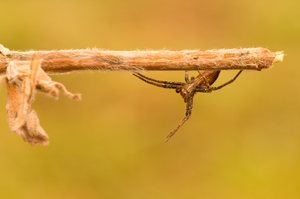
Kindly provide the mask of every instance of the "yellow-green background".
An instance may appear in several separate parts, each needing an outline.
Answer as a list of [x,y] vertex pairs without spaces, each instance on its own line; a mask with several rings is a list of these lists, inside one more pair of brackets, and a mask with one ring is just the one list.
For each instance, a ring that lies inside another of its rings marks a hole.
[[[40,117],[42,125],[50,135],[50,145],[46,147],[28,145],[9,130],[5,112],[5,86],[1,87],[0,100],[0,198],[33,199],[37,198],[50,199],[104,198],[113,199],[202,199],[300,198],[300,64],[299,60],[300,28],[300,2],[295,0],[210,1],[196,0],[131,0],[127,1],[115,0],[106,1],[78,0],[70,1],[0,0],[0,42],[11,49],[24,50],[71,49],[93,47],[115,50],[158,49],[206,49],[244,47],[267,47],[274,51],[284,50],[287,56],[283,62],[268,70],[244,72],[234,84],[212,94],[198,94],[195,98],[193,114],[190,120],[169,143],[164,144],[164,138],[183,116],[185,106],[180,96],[173,91],[162,89],[148,85],[136,79],[129,72],[79,72],[54,77],[55,80],[65,83],[71,91],[83,93],[83,101],[75,102],[65,98],[56,101],[43,95],[38,95],[34,105]],[[183,80],[183,72],[150,72],[146,74],[159,79]],[[231,78],[235,72],[224,72],[216,85]]]

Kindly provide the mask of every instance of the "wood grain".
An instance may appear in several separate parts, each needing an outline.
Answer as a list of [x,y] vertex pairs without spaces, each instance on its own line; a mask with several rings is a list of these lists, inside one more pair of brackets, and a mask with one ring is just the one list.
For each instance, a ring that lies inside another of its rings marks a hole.
[[159,71],[166,70],[249,70],[260,70],[269,68],[276,62],[282,61],[284,55],[283,52],[272,52],[268,49],[264,48],[241,48],[239,49],[234,49],[198,50],[183,50],[179,51],[161,50],[131,51],[114,51],[95,49],[69,50],[34,51],[27,51],[23,52],[17,51],[11,51],[5,55],[0,53],[0,74],[4,74],[7,66],[10,61],[30,61],[34,55],[43,59],[42,68],[47,72],[57,73],[84,70],[123,70],[128,71],[151,70],[155,70]]

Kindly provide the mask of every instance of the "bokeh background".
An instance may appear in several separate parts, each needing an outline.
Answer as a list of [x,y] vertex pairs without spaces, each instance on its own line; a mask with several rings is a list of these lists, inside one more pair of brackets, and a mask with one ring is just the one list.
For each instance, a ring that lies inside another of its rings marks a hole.
[[[40,94],[35,101],[34,106],[40,117],[42,125],[50,135],[50,145],[46,147],[28,145],[8,129],[5,108],[5,88],[2,82],[0,97],[0,198],[21,199],[41,198],[46,199],[113,198],[136,199],[177,199],[272,198],[300,198],[300,68],[299,63],[300,1],[258,0],[247,1],[229,0],[206,1],[202,0],[143,0],[106,0],[63,0],[28,0],[24,1],[12,0],[0,0],[0,42],[12,50],[30,50],[71,49],[93,47],[115,50],[160,49],[180,50],[185,49],[208,49],[242,47],[267,47],[274,51],[285,50],[286,56],[285,61],[268,70],[244,72],[235,83],[217,92],[209,94],[200,94],[196,95],[192,118],[188,122],[169,143],[164,143],[164,138],[184,115],[185,106],[180,96],[173,91],[150,86],[140,81],[127,72],[78,72],[67,75],[53,76],[55,80],[65,83],[71,91],[83,93],[83,99],[80,103],[62,97],[58,102]],[[154,78],[182,81],[184,72],[147,72],[146,74]],[[221,76],[216,85],[230,79],[236,72],[225,71]]]

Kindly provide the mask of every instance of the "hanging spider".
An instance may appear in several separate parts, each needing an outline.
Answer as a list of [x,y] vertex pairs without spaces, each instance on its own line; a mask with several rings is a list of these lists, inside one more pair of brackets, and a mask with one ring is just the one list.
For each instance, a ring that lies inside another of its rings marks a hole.
[[196,92],[203,92],[207,93],[216,90],[220,89],[229,84],[235,81],[240,74],[241,74],[242,70],[240,70],[232,79],[225,83],[219,86],[215,87],[211,86],[217,79],[221,71],[199,71],[199,76],[189,78],[187,72],[185,72],[185,82],[172,82],[153,79],[145,76],[139,73],[134,73],[133,75],[145,82],[156,86],[169,89],[173,89],[182,96],[186,105],[186,109],[185,116],[179,123],[175,129],[174,129],[167,135],[166,140],[167,141],[172,137],[173,137],[176,133],[190,117],[192,113],[193,103],[193,98]]

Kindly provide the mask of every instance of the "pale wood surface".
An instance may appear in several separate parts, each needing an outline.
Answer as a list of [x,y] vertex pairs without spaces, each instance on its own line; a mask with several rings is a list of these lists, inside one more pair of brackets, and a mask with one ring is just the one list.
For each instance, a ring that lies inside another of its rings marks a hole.
[[0,74],[4,74],[7,66],[10,61],[27,61],[32,59],[33,55],[35,55],[43,59],[42,64],[42,68],[47,72],[57,73],[81,70],[123,70],[128,71],[151,70],[226,70],[257,70],[266,69],[273,65],[276,62],[282,61],[284,55],[283,52],[272,52],[268,49],[264,48],[241,48],[239,49],[221,49],[201,51],[202,50],[183,50],[179,51],[159,50],[133,51],[113,51],[97,49],[67,50],[37,51],[27,51],[23,52],[17,51],[8,51],[5,48],[5,53],[0,54]]

